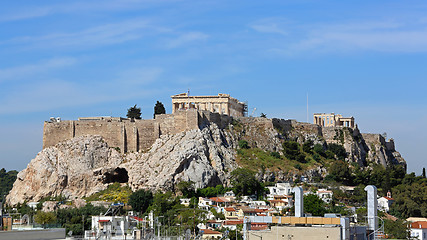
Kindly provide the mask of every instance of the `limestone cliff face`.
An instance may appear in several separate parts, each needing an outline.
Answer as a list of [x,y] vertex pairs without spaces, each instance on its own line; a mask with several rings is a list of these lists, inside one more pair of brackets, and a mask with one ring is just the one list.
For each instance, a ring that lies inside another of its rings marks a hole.
[[28,164],[27,168],[19,173],[11,191],[7,198],[7,202],[13,204],[27,200],[30,201],[36,201],[44,197],[61,195],[70,196],[82,196],[89,195],[105,188],[102,180],[99,175],[94,175],[95,169],[106,169],[104,171],[111,167],[115,167],[121,164],[122,160],[118,152],[108,147],[101,137],[97,136],[90,137],[81,137],[61,143],[43,150]]
[[101,136],[81,136],[44,149],[30,162],[26,169],[19,173],[13,188],[7,198],[7,202],[12,205],[26,201],[37,201],[44,197],[62,195],[73,198],[87,196],[104,189],[112,182],[128,183],[133,190],[144,188],[155,190],[173,190],[177,182],[190,180],[196,183],[197,187],[214,186],[218,184],[227,182],[227,172],[237,167],[234,161],[235,148],[229,134],[221,130],[215,124],[199,130],[198,129],[172,135],[165,135],[156,141],[147,153],[134,153],[122,154],[107,145]]
[[[229,185],[229,173],[238,166],[235,160],[238,141],[244,139],[248,141],[250,145],[267,151],[282,152],[282,142],[291,139],[302,143],[309,139],[321,144],[337,143],[343,145],[348,154],[347,161],[366,166],[368,162],[376,162],[384,165],[401,164],[406,165],[405,161],[395,149],[393,141],[386,142],[382,136],[377,134],[360,134],[357,128],[353,130],[346,128],[324,128],[311,124],[298,122],[291,120],[256,118],[239,118],[220,128],[214,123],[208,124],[204,123],[201,129],[195,129],[170,135],[163,135],[157,139],[147,152],[129,152],[124,154],[109,146],[105,139],[100,136],[90,135],[77,137],[44,149],[28,164],[27,168],[19,173],[13,188],[7,198],[7,202],[12,205],[26,201],[37,201],[44,197],[62,195],[73,198],[79,198],[87,196],[104,189],[113,182],[127,183],[133,190],[144,188],[155,190],[174,190],[178,182],[191,180],[196,183],[196,187],[214,186],[221,183]],[[293,180],[305,175],[309,181],[319,177],[323,177],[328,173],[323,166],[314,166],[304,172],[298,171],[281,172],[263,171],[258,174],[259,179],[266,181],[284,181]]]

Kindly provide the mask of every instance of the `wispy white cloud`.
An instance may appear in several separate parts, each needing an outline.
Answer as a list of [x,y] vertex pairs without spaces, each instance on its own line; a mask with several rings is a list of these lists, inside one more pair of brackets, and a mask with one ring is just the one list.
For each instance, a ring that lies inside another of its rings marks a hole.
[[7,8],[7,12],[0,12],[0,22],[6,22],[30,19],[43,17],[55,14],[80,14],[83,12],[112,12],[130,10],[145,9],[156,5],[167,4],[181,1],[179,0],[105,0],[101,1],[80,1],[60,2],[41,6],[37,1],[36,6],[31,6],[31,4],[21,5],[15,8],[11,7]]
[[121,84],[137,86],[145,85],[154,82],[158,80],[161,75],[164,71],[162,68],[156,67],[149,68],[147,67],[142,67],[144,68],[139,68],[129,69],[125,70],[118,74],[118,78],[117,78],[116,82],[119,82]]
[[266,19],[263,19],[254,23],[249,25],[249,27],[260,33],[268,33],[284,35],[288,35],[287,25],[288,26],[289,25],[287,20],[279,18],[270,18]]
[[[6,90],[0,91],[0,114],[20,114],[47,111],[51,111],[55,109],[82,106],[119,101],[130,99],[139,99],[143,97],[156,96],[162,89],[151,84],[162,80],[160,79],[164,69],[157,67],[145,67],[140,69],[133,68],[124,70],[115,76],[97,81],[85,81],[85,79],[78,79],[81,81],[69,81],[61,79],[44,78],[35,82],[27,81],[25,85],[20,85],[19,90],[14,87]],[[26,71],[30,76],[36,71]]]
[[[51,7],[34,7],[32,8],[24,9],[20,9],[20,10],[16,12],[12,12],[4,13],[0,15],[0,22],[5,22],[21,20],[29,19],[33,18],[42,17],[47,15],[53,12]],[[9,11],[12,9],[8,9]]]
[[164,28],[154,28],[147,20],[135,19],[115,23],[107,24],[94,27],[75,32],[65,33],[57,33],[41,36],[31,36],[16,38],[2,43],[17,43],[28,44],[32,46],[45,47],[83,46],[86,47],[115,44],[137,39],[141,38],[144,35],[152,34],[154,32],[168,31]]
[[341,52],[366,51],[393,52],[427,52],[427,23],[422,21],[417,21],[409,23],[402,21],[401,22],[385,20],[358,22],[351,22],[336,24],[316,24],[312,25],[304,24],[288,24],[282,20],[272,19],[261,20],[254,24],[250,25],[250,27],[260,33],[277,33],[282,35],[281,41],[277,41],[277,39],[265,38],[266,41],[270,41],[267,51],[271,53],[291,55],[309,51],[318,53]]
[[24,78],[33,77],[38,74],[65,67],[70,66],[76,63],[76,59],[74,58],[64,57],[66,58],[55,58],[44,61],[38,63],[19,66],[10,68],[0,69],[0,82],[8,81],[13,80]]
[[427,25],[418,27],[414,29],[404,25],[400,24],[385,22],[376,22],[372,23],[331,25],[321,26],[316,29],[311,29],[304,38],[291,46],[291,50],[309,50],[318,49],[322,51],[332,51],[336,50],[340,51],[367,50],[389,52],[412,52],[427,51]]
[[209,37],[207,34],[199,32],[187,32],[189,33],[184,33],[173,39],[169,41],[166,45],[169,48],[176,48],[193,42],[205,40]]
[[[109,89],[107,90],[101,86],[93,86],[82,83],[71,82],[58,79],[53,79],[35,83],[30,83],[20,87],[19,91],[13,91],[5,93],[2,97],[2,103],[0,106],[0,114],[22,114],[26,112],[30,113],[46,111],[50,111],[54,109],[62,108],[66,108],[78,106],[84,106],[114,101],[128,97],[125,91],[119,85],[114,89]],[[145,91],[137,91],[134,89],[127,88],[128,93],[137,92],[140,94]]]

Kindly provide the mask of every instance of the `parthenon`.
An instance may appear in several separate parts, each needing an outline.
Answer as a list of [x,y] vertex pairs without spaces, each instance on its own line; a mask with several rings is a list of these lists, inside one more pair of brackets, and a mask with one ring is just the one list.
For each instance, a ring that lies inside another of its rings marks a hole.
[[175,95],[171,96],[172,100],[172,113],[174,113],[178,110],[183,109],[191,109],[204,110],[218,113],[236,117],[245,116],[246,110],[245,103],[241,102],[227,94],[222,94],[220,93],[216,96],[191,96],[187,93],[182,93]]
[[355,124],[354,121],[354,117],[344,117],[340,114],[336,114],[332,113],[331,114],[319,113],[315,113],[314,116],[314,121],[313,119],[314,124],[325,127],[331,127],[342,126],[347,127],[354,128]]

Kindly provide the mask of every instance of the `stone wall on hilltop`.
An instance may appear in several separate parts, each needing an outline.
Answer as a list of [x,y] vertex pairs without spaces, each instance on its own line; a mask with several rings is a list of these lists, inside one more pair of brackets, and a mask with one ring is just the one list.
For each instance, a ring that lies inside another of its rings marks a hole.
[[[45,197],[61,195],[72,198],[82,198],[104,189],[113,182],[127,184],[134,190],[143,188],[155,190],[174,190],[180,181],[194,181],[197,188],[222,184],[229,185],[229,173],[237,167],[236,158],[239,140],[246,140],[252,148],[258,148],[266,152],[282,152],[284,140],[294,140],[300,143],[311,140],[316,144],[326,145],[333,143],[343,145],[347,153],[346,161],[356,163],[363,167],[370,162],[380,163],[386,166],[397,164],[406,165],[405,161],[395,149],[393,140],[387,141],[379,134],[361,134],[357,128],[333,127],[320,127],[316,125],[289,120],[246,117],[233,118],[217,114],[192,112],[197,114],[197,118],[187,121],[188,115],[179,114],[172,119],[166,115],[159,117],[158,121],[169,122],[168,126],[179,125],[177,133],[160,126],[160,134],[146,150],[119,152],[116,148],[116,143],[103,133],[92,130],[89,135],[74,136],[66,135],[64,140],[45,148],[28,164],[27,168],[19,173],[11,191],[7,198],[7,202],[12,205],[26,201],[37,201]],[[266,181],[292,181],[303,175],[310,181],[317,178],[326,176],[327,172],[323,166],[314,166],[301,172],[296,171],[282,172],[264,171],[258,174],[259,179]],[[107,128],[107,132],[111,136],[116,133],[112,129],[108,130],[108,123],[97,122],[102,126],[93,125],[93,129]],[[137,128],[138,136],[148,135]],[[129,135],[133,131],[125,131]]]

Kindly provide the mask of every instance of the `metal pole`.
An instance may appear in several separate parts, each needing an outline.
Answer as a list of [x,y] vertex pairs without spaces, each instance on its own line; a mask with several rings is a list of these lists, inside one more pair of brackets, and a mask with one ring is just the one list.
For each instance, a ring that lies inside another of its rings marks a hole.
[[85,236],[84,223],[84,215],[82,215],[82,228],[83,232],[82,233],[84,239]]

